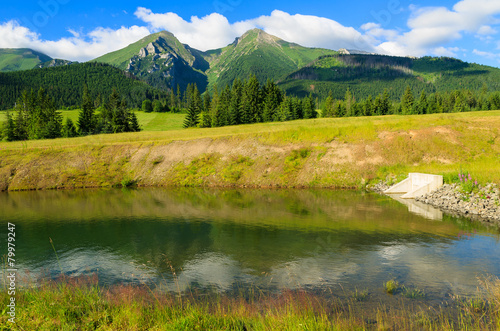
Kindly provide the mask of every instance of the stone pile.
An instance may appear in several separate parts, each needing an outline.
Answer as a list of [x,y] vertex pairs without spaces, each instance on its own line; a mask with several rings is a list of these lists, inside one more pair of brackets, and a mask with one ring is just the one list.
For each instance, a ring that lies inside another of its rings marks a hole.
[[416,200],[453,213],[475,219],[479,219],[490,222],[500,222],[500,189],[494,184],[489,184],[485,186],[479,186],[478,189],[471,193],[463,192],[459,184],[446,184],[438,189],[415,199]]

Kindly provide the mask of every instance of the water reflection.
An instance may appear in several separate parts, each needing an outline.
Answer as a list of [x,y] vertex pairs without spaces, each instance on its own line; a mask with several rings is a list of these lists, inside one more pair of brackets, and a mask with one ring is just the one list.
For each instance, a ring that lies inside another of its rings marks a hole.
[[392,198],[408,207],[408,211],[415,214],[419,215],[431,220],[441,221],[443,218],[443,214],[441,210],[430,205],[417,201],[414,199],[404,199],[400,198],[402,194],[387,194]]
[[[95,272],[102,283],[146,283],[180,291],[196,288],[214,288],[225,291],[238,287],[257,286],[264,289],[341,287],[346,288],[379,288],[383,282],[395,277],[402,283],[418,286],[437,296],[452,292],[463,294],[475,290],[478,276],[484,274],[500,275],[500,250],[498,231],[465,220],[444,215],[439,223],[408,211],[406,206],[388,197],[349,191],[309,190],[248,190],[143,189],[131,191],[108,190],[0,193],[2,245],[6,248],[5,235],[7,222],[15,222],[17,230],[16,254],[19,269],[30,273],[34,279],[46,275],[57,275],[62,271],[69,275],[80,275]],[[59,258],[58,262],[48,238],[53,240]]]

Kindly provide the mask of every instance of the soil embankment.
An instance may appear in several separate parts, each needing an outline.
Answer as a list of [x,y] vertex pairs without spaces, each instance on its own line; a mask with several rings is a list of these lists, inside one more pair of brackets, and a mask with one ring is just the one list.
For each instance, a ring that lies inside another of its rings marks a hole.
[[408,172],[425,172],[445,175],[449,180],[462,169],[467,169],[482,183],[500,183],[499,161],[500,151],[500,112],[426,115],[422,116],[390,116],[367,118],[324,119],[213,129],[184,130],[161,133],[145,132],[123,135],[96,136],[62,140],[20,143],[0,143],[0,190],[23,190],[56,189],[136,185],[141,186],[299,187],[363,188],[367,183],[392,175],[405,177]]

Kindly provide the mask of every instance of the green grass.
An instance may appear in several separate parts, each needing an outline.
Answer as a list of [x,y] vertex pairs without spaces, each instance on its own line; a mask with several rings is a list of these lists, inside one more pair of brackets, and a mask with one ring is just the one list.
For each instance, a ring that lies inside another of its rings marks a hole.
[[[277,294],[266,294],[257,290],[242,292],[235,296],[213,293],[199,295],[194,289],[182,296],[149,288],[147,285],[137,286],[120,285],[109,287],[98,286],[96,278],[77,278],[69,279],[64,277],[56,281],[43,281],[39,287],[24,287],[16,292],[16,324],[11,324],[5,310],[0,317],[0,329],[19,330],[378,330],[457,330],[489,330],[498,329],[500,321],[499,302],[500,284],[498,280],[488,282],[485,295],[470,299],[454,298],[446,308],[423,309],[400,302],[393,309],[389,309],[381,303],[367,304],[367,295],[362,294],[359,301],[355,298],[346,302],[314,294],[301,290],[285,290]],[[0,295],[0,303],[6,308],[10,297],[5,290]]]
[[0,72],[10,71],[27,70],[32,69],[38,64],[42,62],[49,61],[50,57],[34,51],[30,49],[0,49]]
[[[59,182],[54,182],[47,187],[66,187],[66,180],[60,176],[77,177],[75,187],[100,184],[115,185],[127,175],[139,185],[264,186],[361,188],[372,182],[389,178],[402,179],[410,172],[420,172],[443,175],[449,181],[456,177],[459,171],[465,170],[482,185],[488,182],[500,184],[499,162],[500,158],[500,111],[401,116],[386,116],[315,119],[198,129],[178,129],[182,124],[183,114],[136,112],[144,131],[136,133],[111,134],[63,139],[17,142],[0,142],[0,154],[4,160],[0,173],[0,186],[7,185],[13,171],[29,166],[29,162],[58,163],[29,172],[34,184],[38,175],[46,179],[59,177]],[[89,156],[86,167],[75,165],[70,161],[82,154]],[[124,153],[130,156],[138,153],[131,163],[121,164],[116,162]],[[209,164],[200,164],[208,147],[214,156]],[[252,159],[251,165],[235,163],[233,156]],[[77,116],[77,111],[65,111],[64,116]],[[16,189],[28,189],[31,184],[24,183]],[[187,183],[186,178],[194,179],[195,183]],[[93,180],[89,183],[88,174],[93,174]],[[62,168],[56,173],[52,173],[56,167]],[[203,172],[195,171],[202,166]]]
[[[136,115],[140,125],[143,131],[160,131],[179,130],[183,128],[183,124],[185,116],[185,114],[179,113],[155,113],[157,112],[146,113],[142,111],[136,111]],[[77,110],[60,110],[61,113],[64,119],[68,118],[72,120],[75,125],[77,125],[78,118],[80,110],[76,109]],[[6,121],[6,111],[0,111],[0,124]],[[15,111],[10,113],[15,116]]]
[[395,280],[388,280],[384,285],[385,291],[389,294],[395,294],[395,293],[399,288],[399,283]]

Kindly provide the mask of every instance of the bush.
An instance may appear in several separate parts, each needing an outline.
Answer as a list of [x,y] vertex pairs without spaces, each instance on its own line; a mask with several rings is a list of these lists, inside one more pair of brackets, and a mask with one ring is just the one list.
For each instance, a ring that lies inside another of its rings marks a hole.
[[153,111],[153,108],[151,100],[147,99],[145,99],[142,104],[142,110],[145,112],[149,113]]

